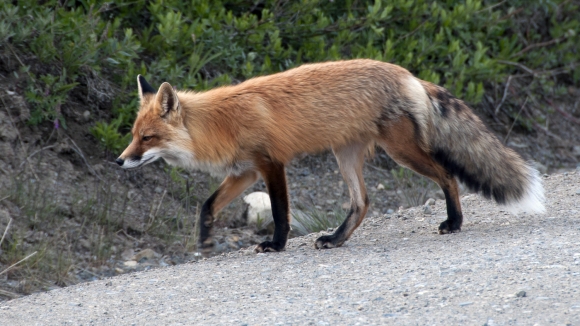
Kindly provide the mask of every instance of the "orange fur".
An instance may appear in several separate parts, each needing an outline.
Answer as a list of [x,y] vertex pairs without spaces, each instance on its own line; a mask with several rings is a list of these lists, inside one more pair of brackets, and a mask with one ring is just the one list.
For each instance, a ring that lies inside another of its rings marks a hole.
[[[389,105],[390,97],[398,97],[404,86],[393,82],[412,75],[400,66],[368,60],[351,61],[306,65],[279,74],[251,79],[238,85],[222,87],[201,93],[177,91],[182,111],[182,120],[192,139],[190,143],[180,142],[178,146],[194,151],[197,160],[213,164],[231,164],[236,161],[252,160],[256,152],[265,154],[277,161],[286,163],[297,153],[307,152],[312,153],[328,148],[341,146],[356,141],[368,141],[378,136],[379,130],[376,124],[380,116],[383,107]],[[141,126],[154,126],[161,121],[157,115],[159,111],[158,103],[149,100],[143,102],[136,121],[134,133],[140,133]],[[163,133],[168,132],[168,137],[173,137],[169,131],[162,128],[153,131]],[[386,88],[373,88],[372,85],[386,85]]]
[[525,203],[536,211],[542,211],[543,189],[535,171],[514,152],[503,146],[464,103],[442,88],[416,78],[401,66],[371,60],[359,59],[305,65],[277,74],[254,78],[234,86],[225,86],[204,92],[176,91],[166,82],[156,92],[140,75],[138,79],[141,104],[132,132],[133,140],[117,161],[122,167],[133,168],[163,158],[171,164],[229,176],[216,193],[207,201],[201,218],[208,227],[202,230],[202,242],[207,245],[212,216],[253,182],[258,171],[265,180],[271,194],[277,194],[272,200],[276,230],[274,241],[258,245],[258,251],[279,250],[284,247],[289,213],[284,167],[297,153],[314,153],[329,148],[333,149],[351,194],[351,214],[334,235],[320,238],[315,244],[319,249],[340,246],[361,222],[368,208],[368,200],[362,177],[364,154],[377,143],[397,162],[433,179],[441,186],[446,196],[449,219],[440,226],[441,233],[458,231],[461,225],[462,217],[455,176],[459,178],[474,190],[493,197],[500,203]]

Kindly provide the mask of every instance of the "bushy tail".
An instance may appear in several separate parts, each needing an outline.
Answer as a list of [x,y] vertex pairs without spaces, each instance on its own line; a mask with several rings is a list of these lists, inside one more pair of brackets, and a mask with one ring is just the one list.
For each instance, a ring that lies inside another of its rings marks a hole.
[[422,81],[423,86],[427,92],[433,108],[432,121],[433,125],[428,136],[430,145],[432,157],[454,175],[471,190],[480,193],[487,198],[493,198],[498,204],[508,205],[508,210],[514,213],[521,212],[540,213],[545,212],[544,201],[544,190],[539,172],[526,162],[513,150],[504,146],[486,127],[464,102],[452,96],[446,89],[430,83]]

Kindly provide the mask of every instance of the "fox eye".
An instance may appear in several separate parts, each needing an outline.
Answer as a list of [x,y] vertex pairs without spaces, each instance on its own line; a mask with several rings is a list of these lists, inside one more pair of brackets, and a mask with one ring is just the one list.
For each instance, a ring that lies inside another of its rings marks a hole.
[[141,138],[143,139],[141,140],[146,142],[152,139],[152,136],[144,136]]

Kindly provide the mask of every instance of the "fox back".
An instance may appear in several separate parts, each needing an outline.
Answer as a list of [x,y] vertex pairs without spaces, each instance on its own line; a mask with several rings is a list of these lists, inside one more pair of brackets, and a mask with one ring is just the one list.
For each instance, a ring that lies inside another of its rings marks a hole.
[[169,84],[163,84],[158,92],[140,90],[141,104],[133,129],[133,142],[121,156],[125,158],[162,157],[170,163],[190,168],[226,172],[250,164],[256,152],[264,153],[278,161],[286,163],[297,153],[306,152],[311,153],[357,141],[366,141],[379,136],[382,128],[388,127],[386,121],[395,119],[411,110],[416,121],[426,127],[428,119],[428,97],[418,81],[407,70],[395,65],[369,60],[354,60],[306,65],[284,72],[268,76],[254,78],[237,85],[222,87],[205,92],[174,91]]

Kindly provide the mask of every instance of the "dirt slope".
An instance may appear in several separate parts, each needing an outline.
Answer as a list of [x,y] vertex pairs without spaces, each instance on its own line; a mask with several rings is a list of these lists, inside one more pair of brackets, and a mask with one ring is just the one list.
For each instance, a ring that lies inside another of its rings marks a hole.
[[422,208],[413,208],[392,214],[368,218],[344,247],[331,250],[316,250],[311,246],[318,234],[291,239],[286,252],[255,255],[249,250],[242,250],[198,262],[140,272],[36,294],[0,304],[0,320],[6,325],[39,324],[93,324],[98,325],[153,324],[238,325],[309,324],[326,325],[359,324],[511,325],[580,324],[580,203],[580,171],[545,177],[548,213],[536,216],[512,216],[474,194],[462,198],[466,222],[462,232],[443,236],[433,233],[445,214],[444,202],[438,200],[432,208],[433,214],[425,215]]

